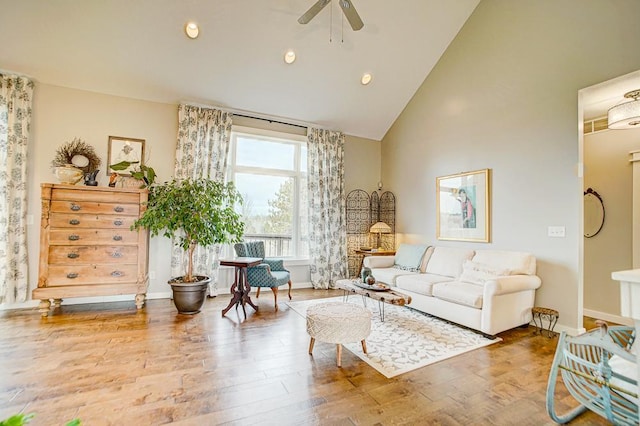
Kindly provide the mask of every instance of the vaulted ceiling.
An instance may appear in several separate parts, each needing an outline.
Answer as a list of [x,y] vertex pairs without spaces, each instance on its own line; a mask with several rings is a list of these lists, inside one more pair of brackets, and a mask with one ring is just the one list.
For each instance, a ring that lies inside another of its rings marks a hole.
[[[317,0],[0,0],[0,70],[29,75],[38,82],[146,100],[171,103],[186,102],[215,106],[295,123],[310,123],[357,136],[380,140],[404,108],[478,4],[479,0],[352,0],[365,25],[359,32],[352,31],[336,0],[326,7],[309,24],[301,25],[296,21]],[[194,40],[185,37],[184,26],[191,19],[200,25],[200,37]],[[282,57],[289,48],[296,52],[297,60],[291,65],[285,64]],[[372,82],[365,87],[359,80],[366,71],[374,76]]]

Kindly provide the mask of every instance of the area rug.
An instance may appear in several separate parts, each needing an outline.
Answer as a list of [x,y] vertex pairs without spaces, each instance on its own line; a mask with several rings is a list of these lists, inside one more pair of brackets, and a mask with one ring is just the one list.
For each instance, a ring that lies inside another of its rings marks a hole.
[[[344,344],[343,346],[388,378],[402,374],[433,363],[459,355],[501,341],[500,337],[492,340],[478,333],[455,325],[441,319],[424,314],[409,308],[385,304],[385,322],[380,321],[377,301],[367,300],[367,307],[373,312],[371,334],[366,340],[368,354],[363,354],[360,342]],[[343,301],[343,297],[337,297],[294,302],[288,302],[289,306],[305,320],[307,307],[320,303]],[[361,305],[360,298],[352,297],[348,302]]]

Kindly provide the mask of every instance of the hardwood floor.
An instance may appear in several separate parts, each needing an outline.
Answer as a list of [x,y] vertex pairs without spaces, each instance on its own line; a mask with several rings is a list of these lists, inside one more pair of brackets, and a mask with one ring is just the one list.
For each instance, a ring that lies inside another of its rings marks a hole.
[[[152,300],[138,313],[133,302],[61,306],[49,318],[41,319],[36,309],[0,312],[0,420],[18,412],[37,413],[33,425],[60,425],[77,416],[86,425],[154,425],[172,423],[185,425],[250,424],[410,425],[419,424],[462,425],[530,425],[553,424],[545,410],[545,394],[548,374],[558,339],[538,335],[533,327],[514,329],[499,335],[504,341],[396,377],[387,379],[346,349],[342,354],[342,369],[335,366],[335,345],[316,342],[312,358],[307,353],[309,342],[304,320],[282,301],[278,312],[274,312],[271,294],[258,298],[259,312],[249,309],[246,322],[233,309],[223,318],[220,311],[230,302],[228,295],[206,300],[202,313],[193,316],[179,315],[170,300]],[[293,290],[294,300],[338,296],[340,291]],[[563,412],[576,404],[561,385],[557,410]],[[572,423],[580,425],[608,424],[605,420],[589,412]]]

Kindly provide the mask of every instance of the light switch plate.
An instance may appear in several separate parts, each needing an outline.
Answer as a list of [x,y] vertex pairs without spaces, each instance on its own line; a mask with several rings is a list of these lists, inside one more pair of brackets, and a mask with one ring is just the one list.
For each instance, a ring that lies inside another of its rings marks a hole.
[[565,236],[565,227],[563,226],[549,226],[548,229],[548,235],[549,237],[558,238],[564,238]]

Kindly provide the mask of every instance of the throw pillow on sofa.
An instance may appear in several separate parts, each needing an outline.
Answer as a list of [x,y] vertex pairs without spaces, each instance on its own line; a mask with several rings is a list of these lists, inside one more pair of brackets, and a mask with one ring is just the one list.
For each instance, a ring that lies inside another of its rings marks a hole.
[[500,276],[505,276],[510,274],[510,270],[505,268],[499,268],[489,265],[469,260],[466,260],[463,264],[463,270],[459,280],[465,282],[480,285],[484,285],[487,281],[491,281]]
[[414,272],[418,272],[422,258],[428,247],[427,245],[405,244],[400,244],[395,256],[394,268]]

